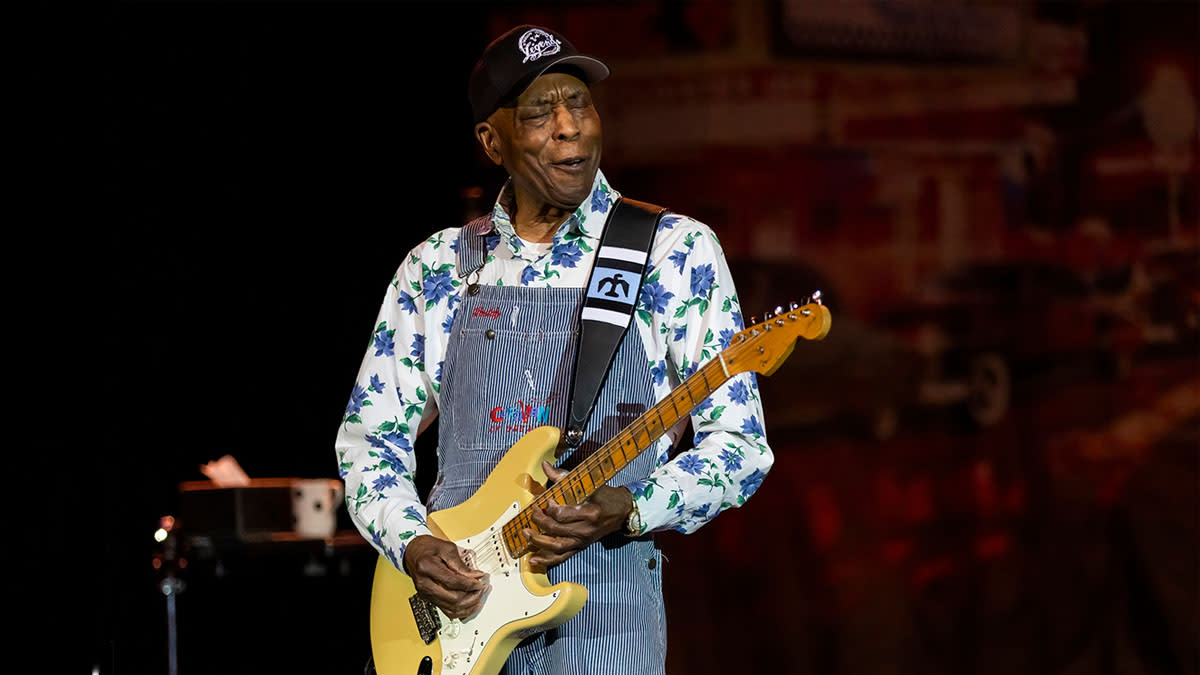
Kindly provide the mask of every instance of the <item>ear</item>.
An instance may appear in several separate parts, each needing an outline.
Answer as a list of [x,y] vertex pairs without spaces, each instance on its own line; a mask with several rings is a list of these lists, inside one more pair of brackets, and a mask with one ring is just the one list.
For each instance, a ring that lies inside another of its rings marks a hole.
[[502,155],[500,149],[500,139],[497,131],[490,121],[485,121],[477,124],[475,128],[475,134],[484,151],[491,160],[497,165],[502,165],[503,161]]

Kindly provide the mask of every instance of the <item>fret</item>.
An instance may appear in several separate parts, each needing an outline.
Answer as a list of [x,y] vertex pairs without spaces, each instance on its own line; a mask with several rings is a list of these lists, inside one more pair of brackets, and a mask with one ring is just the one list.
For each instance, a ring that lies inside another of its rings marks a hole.
[[695,404],[690,386],[684,385],[678,393],[679,395],[679,403],[682,409],[680,417],[686,417],[691,411],[694,408]]
[[711,366],[713,362],[710,361],[705,367],[700,370],[702,374],[705,386],[710,392],[714,391],[724,382],[724,378],[718,380],[716,385],[712,384],[709,378],[710,371],[712,370]]
[[672,408],[674,411],[674,419],[678,420],[685,413],[681,413],[678,406],[678,399],[682,397],[678,395],[678,391],[674,391],[668,396],[667,400],[671,403]]
[[631,431],[622,433],[622,438],[620,445],[624,459],[624,464],[628,464],[629,461],[639,453],[639,449]]
[[661,408],[657,406],[651,410],[657,415],[660,428],[664,431],[671,426],[663,419],[662,414]]
[[674,399],[673,405],[675,406],[676,414],[676,420],[687,418],[692,408],[688,405],[691,397],[685,386],[682,391],[677,391],[673,393]]
[[570,486],[575,500],[574,504],[581,504],[585,502],[589,495],[578,480],[570,480]]
[[[644,448],[649,447],[649,439],[650,433],[646,418],[642,417],[637,419],[637,422],[635,423],[634,436],[638,448]],[[641,426],[641,430],[636,429],[636,426]],[[642,440],[643,437],[648,439],[645,441]]]
[[600,486],[604,485],[607,481],[609,477],[604,470],[605,457],[601,457],[593,456],[588,463],[587,473],[592,479],[594,486],[593,491]]
[[714,388],[708,379],[708,373],[709,369],[707,365],[701,368],[697,373],[700,377],[699,380],[703,385],[704,389],[711,393],[714,389]]
[[505,524],[502,529],[505,542],[511,556],[515,557],[523,547],[518,533],[518,529],[514,526],[517,521],[515,520]]
[[626,442],[629,437],[628,430],[623,430],[616,435],[605,447],[613,446],[608,453],[608,458],[612,461],[616,461],[616,455],[618,451],[621,456],[621,462],[623,465],[628,463],[630,458],[626,451]]
[[686,381],[680,388],[687,395],[688,401],[687,414],[694,410],[697,404],[693,396],[691,389],[691,385]]
[[645,442],[641,444],[641,448],[648,448],[653,444],[653,440],[662,433],[661,428],[656,428],[655,424],[652,420],[648,420],[646,424],[647,433]]

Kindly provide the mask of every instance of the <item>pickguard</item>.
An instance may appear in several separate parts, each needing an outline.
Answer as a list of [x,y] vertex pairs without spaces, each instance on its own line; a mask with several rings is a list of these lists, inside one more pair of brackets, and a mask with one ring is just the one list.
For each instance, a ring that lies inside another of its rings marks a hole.
[[[505,626],[540,615],[551,607],[559,595],[558,591],[543,595],[534,594],[525,584],[521,569],[521,559],[509,555],[502,538],[502,526],[520,513],[521,505],[514,501],[495,523],[477,535],[456,541],[468,565],[489,574],[490,589],[486,593],[482,607],[478,613],[464,620],[450,619],[440,609],[436,609],[443,626],[438,633],[441,648],[443,673],[472,673],[485,647],[493,641],[514,633]],[[533,634],[545,629],[539,626],[523,628],[520,633]]]

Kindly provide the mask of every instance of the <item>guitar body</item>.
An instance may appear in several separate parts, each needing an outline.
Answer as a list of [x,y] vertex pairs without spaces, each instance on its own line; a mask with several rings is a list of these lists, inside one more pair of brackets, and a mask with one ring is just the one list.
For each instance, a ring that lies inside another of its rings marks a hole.
[[468,563],[489,573],[491,587],[479,612],[463,621],[451,621],[435,607],[428,606],[442,626],[428,645],[423,637],[411,599],[417,594],[411,577],[397,570],[386,557],[380,557],[375,571],[371,602],[371,645],[378,675],[414,675],[419,672],[455,675],[493,675],[499,672],[512,650],[527,636],[563,624],[579,612],[587,598],[587,588],[571,583],[550,584],[546,575],[529,567],[527,555],[514,559],[507,554],[500,530],[534,499],[548,479],[540,466],[543,460],[553,463],[560,430],[545,426],[530,431],[511,447],[472,498],[460,505],[430,514],[427,522],[435,536],[457,543],[467,554]]

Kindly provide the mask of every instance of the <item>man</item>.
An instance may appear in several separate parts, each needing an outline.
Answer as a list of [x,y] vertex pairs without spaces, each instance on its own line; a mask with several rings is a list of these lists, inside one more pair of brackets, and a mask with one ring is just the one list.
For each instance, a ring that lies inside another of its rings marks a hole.
[[[506,450],[529,429],[545,424],[565,425],[582,296],[601,235],[618,196],[600,171],[601,125],[588,88],[610,74],[604,63],[578,53],[564,37],[546,28],[519,26],[490,44],[472,73],[469,90],[477,138],[487,156],[510,175],[489,217],[436,233],[409,253],[389,287],[336,444],[349,508],[360,530],[396,567],[410,574],[419,593],[455,619],[477,612],[488,586],[487,576],[464,563],[455,545],[432,536],[424,520],[427,513],[462,503],[473,494]],[[753,375],[734,377],[692,411],[695,447],[670,457],[679,430],[671,431],[580,506],[553,506],[536,515],[531,564],[547,567],[552,584],[566,579],[586,585],[590,593],[582,611],[560,628],[524,640],[505,665],[509,673],[662,673],[666,636],[661,590],[661,555],[652,534],[669,529],[691,533],[722,510],[742,504],[757,488],[774,460],[763,433],[762,412]],[[742,327],[741,311],[720,245],[708,226],[669,212],[659,222],[634,318],[616,354],[577,451],[566,448],[558,467],[544,466],[552,481],[630,422],[630,411],[642,412],[725,347]],[[437,416],[440,423],[437,478],[426,505],[420,503],[414,483],[414,436]]]

